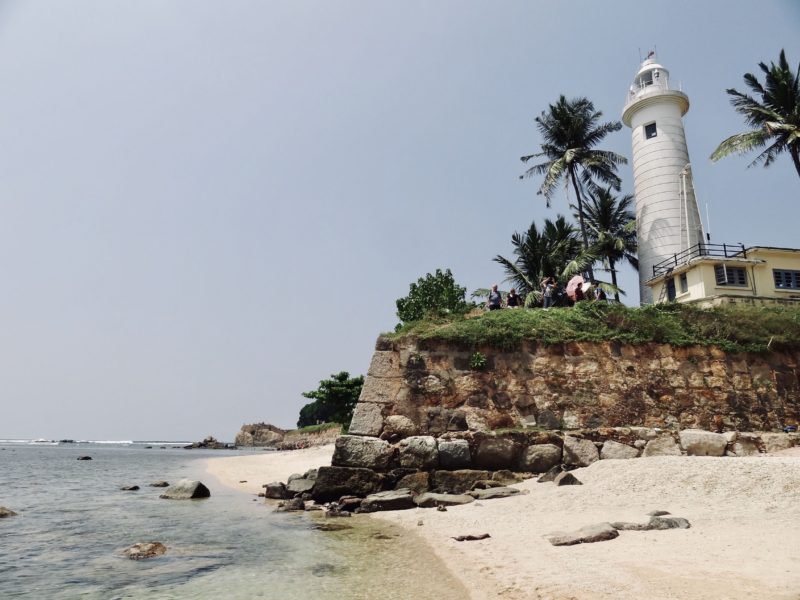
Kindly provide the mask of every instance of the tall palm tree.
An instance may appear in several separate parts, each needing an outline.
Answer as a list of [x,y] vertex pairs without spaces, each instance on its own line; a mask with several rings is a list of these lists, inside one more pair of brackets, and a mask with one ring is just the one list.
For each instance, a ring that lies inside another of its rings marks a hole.
[[591,191],[597,188],[596,180],[610,186],[615,190],[620,190],[620,179],[616,172],[617,165],[628,163],[624,157],[615,153],[594,148],[610,133],[622,128],[620,121],[600,123],[602,112],[596,111],[592,102],[584,97],[568,100],[562,94],[556,103],[552,104],[534,120],[542,137],[541,152],[521,157],[522,162],[527,164],[531,159],[543,158],[544,162],[536,164],[526,170],[520,178],[538,175],[545,175],[537,194],[544,195],[548,208],[559,182],[564,181],[565,185],[572,184],[576,197],[584,251],[589,249],[589,237],[583,217],[583,189]]
[[[613,195],[611,187],[598,189],[590,194],[583,208],[583,217],[587,227],[592,250],[603,262],[605,269],[611,273],[615,299],[619,302],[619,291],[617,287],[617,273],[616,266],[619,262],[626,261],[638,270],[637,245],[635,222],[635,215],[632,209],[634,199],[632,195],[625,195],[618,198]],[[572,207],[578,211],[577,207]]]
[[749,95],[732,88],[725,91],[732,97],[730,101],[737,112],[743,115],[750,130],[731,136],[722,142],[710,157],[714,161],[734,153],[740,154],[769,145],[748,166],[763,164],[764,168],[772,164],[776,157],[784,152],[789,153],[798,174],[800,177],[800,65],[796,72],[792,72],[785,55],[785,51],[781,49],[778,64],[771,63],[769,67],[763,62],[759,63],[759,68],[766,74],[765,83],[761,84],[755,75],[747,72],[743,77],[746,84],[756,95],[760,96],[760,101]]
[[515,256],[513,261],[499,255],[492,259],[502,265],[508,277],[506,281],[513,283],[518,293],[525,298],[525,306],[529,307],[538,301],[541,295],[540,283],[545,277],[552,276],[557,277],[562,276],[566,268],[581,252],[581,244],[577,236],[577,232],[572,224],[568,223],[563,216],[559,215],[555,221],[545,220],[541,231],[533,221],[528,230],[522,233],[513,233],[512,238],[513,252]]

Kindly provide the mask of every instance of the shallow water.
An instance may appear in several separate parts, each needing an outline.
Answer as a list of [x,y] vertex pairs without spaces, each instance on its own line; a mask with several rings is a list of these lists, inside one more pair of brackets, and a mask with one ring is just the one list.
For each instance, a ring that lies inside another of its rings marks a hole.
[[[314,526],[324,520],[319,513],[275,514],[273,505],[253,500],[249,495],[219,486],[203,472],[203,459],[220,455],[220,451],[145,448],[141,445],[120,446],[84,445],[33,446],[12,444],[0,445],[0,503],[21,515],[0,520],[0,598],[104,599],[155,598],[346,598],[350,599],[438,597],[444,600],[466,597],[466,592],[418,538],[365,517],[331,520],[347,528],[338,531],[320,531]],[[159,499],[162,490],[147,485],[159,479],[174,481],[184,477],[204,479],[213,494],[208,500],[174,501]],[[166,556],[133,562],[120,553],[133,543],[157,540],[168,546]],[[120,491],[121,485],[140,485],[140,491]],[[75,460],[84,453],[93,456],[92,462]]]

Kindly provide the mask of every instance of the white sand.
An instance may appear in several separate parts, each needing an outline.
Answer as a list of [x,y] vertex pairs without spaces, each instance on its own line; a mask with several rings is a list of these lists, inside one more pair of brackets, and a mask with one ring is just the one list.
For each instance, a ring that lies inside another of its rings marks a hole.
[[209,459],[206,464],[206,470],[222,484],[241,491],[254,494],[264,491],[262,485],[276,481],[286,482],[289,476],[295,473],[304,474],[308,469],[331,465],[334,444],[327,445],[298,450],[266,452],[254,455],[216,458]]
[[[422,537],[476,598],[577,600],[676,599],[694,600],[759,598],[800,599],[800,450],[794,448],[779,455],[748,458],[659,457],[624,461],[606,460],[573,472],[585,485],[557,487],[530,480],[518,485],[529,494],[450,508],[446,512],[424,509],[378,513],[372,516],[395,523]],[[224,484],[253,493],[261,491],[261,484],[331,462],[332,445],[305,450],[209,460],[207,469]],[[690,520],[692,529],[647,532],[625,531],[612,541],[567,547],[552,547],[546,535],[604,521],[646,521],[646,513],[659,508]],[[490,533],[491,539],[469,542],[455,542],[453,535]]]

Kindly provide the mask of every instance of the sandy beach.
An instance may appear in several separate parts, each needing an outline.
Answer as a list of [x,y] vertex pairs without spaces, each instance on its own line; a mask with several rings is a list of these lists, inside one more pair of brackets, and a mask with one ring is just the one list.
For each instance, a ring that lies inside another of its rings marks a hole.
[[[558,487],[529,480],[518,485],[523,495],[450,508],[446,512],[424,509],[377,513],[369,516],[396,524],[425,539],[439,558],[464,584],[474,598],[577,600],[618,599],[729,599],[762,598],[798,600],[800,592],[800,449],[796,448],[778,455],[747,458],[657,457],[628,460],[604,460],[573,472],[585,485]],[[207,470],[224,484],[256,494],[264,483],[331,462],[332,445],[305,450],[209,460]],[[693,527],[687,530],[651,531],[624,531],[612,541],[556,548],[547,541],[548,535],[606,521],[647,521],[646,512],[658,509],[689,519]],[[490,533],[491,539],[456,543],[453,535]]]

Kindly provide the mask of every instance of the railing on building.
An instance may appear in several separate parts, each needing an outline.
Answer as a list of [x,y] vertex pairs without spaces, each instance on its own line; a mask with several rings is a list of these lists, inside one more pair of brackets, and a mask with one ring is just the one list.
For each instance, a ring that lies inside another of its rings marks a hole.
[[640,99],[666,91],[675,91],[682,92],[682,86],[680,81],[675,85],[671,86],[668,78],[662,78],[661,80],[648,84],[632,85],[626,97],[625,102],[626,106],[631,103]]
[[743,244],[713,244],[700,242],[684,251],[653,265],[653,278],[670,272],[675,268],[688,262],[693,259],[702,257],[723,258],[746,258],[746,250]]

